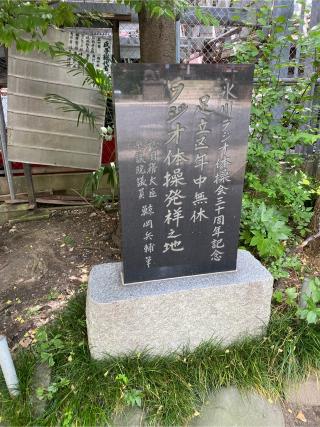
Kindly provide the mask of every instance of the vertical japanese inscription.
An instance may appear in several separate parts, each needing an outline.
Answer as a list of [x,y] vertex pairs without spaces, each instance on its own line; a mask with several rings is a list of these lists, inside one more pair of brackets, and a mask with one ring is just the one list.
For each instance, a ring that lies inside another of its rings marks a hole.
[[207,166],[209,162],[208,157],[208,151],[209,147],[208,142],[208,138],[212,131],[208,127],[208,122],[207,117],[213,113],[208,107],[208,103],[210,99],[210,95],[205,95],[199,98],[199,102],[195,110],[201,115],[196,124],[197,130],[195,135],[194,150],[194,161],[193,165],[194,169],[194,177],[193,179],[194,193],[192,202],[193,206],[193,212],[190,220],[194,223],[201,223],[209,219],[207,210],[208,198],[204,186],[206,183],[208,178],[207,173]]
[[143,251],[146,267],[150,268],[155,250],[156,245],[154,237],[154,222],[153,218],[155,214],[154,199],[158,198],[157,189],[157,180],[156,176],[157,170],[157,150],[156,143],[151,141],[152,142],[141,143],[137,143],[135,153],[136,175],[137,198],[140,202],[140,220],[143,231]]
[[238,98],[232,91],[234,85],[227,79],[225,79],[223,87],[223,95],[222,93],[223,102],[221,108],[222,118],[222,137],[219,143],[217,161],[215,167],[215,173],[214,182],[217,187],[215,190],[215,204],[213,222],[213,226],[211,246],[211,260],[214,262],[220,262],[225,254],[225,241],[224,237],[225,233],[224,227],[225,223],[226,197],[231,181],[231,161],[228,150],[232,137],[232,114],[233,100]]
[[183,83],[173,84],[170,91],[172,97],[169,103],[167,122],[171,128],[168,133],[167,139],[165,143],[167,147],[167,154],[164,160],[165,170],[165,174],[163,180],[163,186],[165,189],[164,202],[166,209],[164,220],[166,226],[166,240],[163,247],[162,253],[173,252],[180,252],[184,251],[183,238],[180,229],[181,221],[185,218],[184,213],[184,205],[186,197],[184,193],[184,187],[186,184],[184,176],[184,164],[188,160],[182,148],[182,137],[185,129],[178,120],[188,110],[188,106],[184,103],[179,103],[178,99],[182,92],[184,87]]
[[115,68],[114,76],[116,122],[121,194],[121,211],[123,231],[124,282],[129,283],[170,277],[232,270],[236,269],[236,261],[245,159],[246,153],[253,68],[249,66],[231,65],[169,65],[117,64]]

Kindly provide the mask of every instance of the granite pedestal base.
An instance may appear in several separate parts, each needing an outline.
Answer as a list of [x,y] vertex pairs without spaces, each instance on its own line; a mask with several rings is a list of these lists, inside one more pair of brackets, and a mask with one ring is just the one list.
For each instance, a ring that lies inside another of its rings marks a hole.
[[237,271],[233,272],[200,275],[140,283],[131,285],[123,285],[121,277],[121,263],[110,263],[95,266],[90,273],[87,297],[87,325],[90,350],[93,358],[100,359],[107,355],[117,355],[147,349],[152,353],[159,354],[177,350],[184,346],[195,347],[205,340],[213,339],[227,345],[245,336],[254,336],[262,333],[269,321],[273,281],[271,274],[248,252],[240,250],[238,254]]

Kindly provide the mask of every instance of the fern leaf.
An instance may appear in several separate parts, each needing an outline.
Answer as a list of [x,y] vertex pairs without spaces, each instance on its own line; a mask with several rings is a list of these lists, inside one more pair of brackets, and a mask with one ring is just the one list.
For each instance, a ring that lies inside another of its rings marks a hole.
[[111,77],[107,75],[102,69],[95,68],[93,64],[79,54],[75,52],[71,52],[66,50],[60,45],[56,45],[53,54],[56,57],[61,58],[61,63],[65,65],[70,67],[70,60],[72,61],[72,65],[68,72],[75,76],[82,74],[84,78],[83,84],[90,84],[98,89],[104,97],[111,96],[112,86]]
[[97,118],[96,114],[87,108],[86,106],[75,103],[68,99],[62,96],[55,94],[47,94],[45,98],[46,101],[54,104],[58,104],[59,106],[58,108],[65,112],[73,112],[78,113],[77,122],[77,126],[81,123],[87,122],[92,130],[95,128],[95,123]]

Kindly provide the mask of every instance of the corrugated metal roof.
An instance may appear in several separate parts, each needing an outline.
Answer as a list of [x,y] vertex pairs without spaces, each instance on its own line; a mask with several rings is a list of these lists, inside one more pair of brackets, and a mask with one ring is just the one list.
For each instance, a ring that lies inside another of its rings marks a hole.
[[[12,47],[9,51],[8,76],[8,152],[10,161],[20,161],[26,163],[63,166],[86,169],[96,169],[100,166],[102,145],[98,130],[92,131],[86,123],[77,125],[77,113],[71,112],[66,113],[59,109],[55,104],[51,104],[43,99],[49,93],[63,96],[77,103],[90,107],[99,117],[96,124],[98,128],[103,125],[105,113],[105,102],[96,89],[83,84],[83,76],[74,76],[68,72],[68,68],[58,60],[37,52],[22,54]],[[52,42],[61,41],[67,46],[69,34],[67,31],[50,30],[47,37]]]

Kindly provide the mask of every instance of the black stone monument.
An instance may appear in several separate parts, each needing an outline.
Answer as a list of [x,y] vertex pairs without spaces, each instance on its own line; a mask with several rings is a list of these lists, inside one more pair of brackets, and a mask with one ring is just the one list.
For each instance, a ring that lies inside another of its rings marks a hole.
[[120,177],[120,193],[122,228],[123,275],[125,284],[152,280],[236,270],[236,263],[243,183],[246,157],[253,72],[253,65],[218,64],[186,65],[114,64],[113,75],[118,160]]

